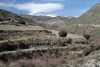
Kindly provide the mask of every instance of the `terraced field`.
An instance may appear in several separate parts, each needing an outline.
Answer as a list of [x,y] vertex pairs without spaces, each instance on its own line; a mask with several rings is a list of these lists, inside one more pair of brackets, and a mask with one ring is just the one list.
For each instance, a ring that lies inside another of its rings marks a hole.
[[[78,59],[76,58],[82,57],[86,55],[90,52],[91,52],[92,47],[91,49],[90,45],[86,45],[89,43],[85,42],[85,40],[81,35],[77,35],[68,33],[67,37],[63,38],[58,36],[58,33],[59,31],[47,29],[41,28],[43,27],[35,26],[21,26],[5,25],[0,25],[0,61],[8,63],[9,62],[8,66],[9,64],[10,66],[10,62],[14,62],[16,63],[17,61],[25,59],[26,61],[26,59],[30,60],[34,59],[34,61],[39,60],[41,60],[42,62],[46,62],[47,59],[48,61],[47,63],[49,66],[54,65],[65,64],[71,61],[68,60]],[[68,44],[67,42],[67,38],[69,38],[69,36],[73,40],[71,44]],[[84,39],[81,41],[85,43],[81,43],[79,40],[79,44],[77,39]],[[58,61],[55,64],[53,60],[54,59]],[[44,67],[43,64],[42,67]],[[75,41],[76,39],[76,43]],[[74,58],[73,56],[74,54]],[[36,63],[35,65],[37,65]]]

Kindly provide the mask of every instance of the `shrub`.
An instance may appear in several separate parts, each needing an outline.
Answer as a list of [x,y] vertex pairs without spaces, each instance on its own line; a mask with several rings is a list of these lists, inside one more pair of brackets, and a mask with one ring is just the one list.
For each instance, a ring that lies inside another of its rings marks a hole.
[[4,31],[5,30],[0,30],[0,33],[3,33]]
[[38,24],[44,28],[47,26],[43,23],[40,23]]
[[68,43],[66,44],[71,44],[72,43],[72,39],[70,38],[68,38],[66,42]]
[[4,39],[0,37],[0,41],[3,40],[4,40]]
[[25,22],[24,21],[20,21],[20,25],[21,24],[25,25]]
[[67,36],[67,32],[65,31],[61,31],[58,33],[60,37],[66,37]]
[[90,39],[90,35],[86,34],[83,34],[83,37],[87,40],[89,40]]

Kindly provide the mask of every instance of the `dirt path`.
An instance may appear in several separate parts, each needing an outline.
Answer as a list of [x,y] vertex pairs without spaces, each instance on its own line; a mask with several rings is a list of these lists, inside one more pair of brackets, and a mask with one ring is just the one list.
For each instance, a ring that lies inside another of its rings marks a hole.
[[[84,37],[80,35],[72,34],[68,33],[67,37],[70,38],[68,37],[73,38],[83,38],[84,40]],[[55,33],[58,38],[59,36],[58,35],[59,31],[55,30],[51,30],[54,35]]]
[[[52,31],[52,33],[56,35],[58,37],[59,37],[58,34],[59,31],[55,30],[45,29],[39,26],[20,26],[8,25],[0,25],[0,30],[48,30]],[[72,34],[68,33],[67,37],[74,38],[84,38],[84,37],[80,35]]]
[[44,30],[42,27],[38,26],[20,26],[8,25],[0,25],[0,30]]

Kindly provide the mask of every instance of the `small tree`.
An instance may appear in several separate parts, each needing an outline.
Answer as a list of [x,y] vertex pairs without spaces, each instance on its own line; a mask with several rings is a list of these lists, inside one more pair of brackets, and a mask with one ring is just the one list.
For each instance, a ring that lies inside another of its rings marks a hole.
[[91,39],[90,38],[90,35],[88,34],[83,34],[83,37],[87,40]]
[[58,33],[60,37],[66,37],[67,36],[67,32],[65,31],[61,31]]

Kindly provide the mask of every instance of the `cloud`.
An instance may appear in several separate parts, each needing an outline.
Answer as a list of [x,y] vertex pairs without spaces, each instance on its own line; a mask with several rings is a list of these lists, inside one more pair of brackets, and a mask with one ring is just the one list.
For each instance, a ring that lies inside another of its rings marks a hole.
[[32,3],[18,4],[12,4],[0,3],[0,6],[11,7],[21,10],[23,10],[28,11],[30,15],[32,15],[40,13],[45,13],[59,11],[57,10],[62,10],[64,7],[65,6],[59,3],[50,3],[38,4]]
[[29,3],[25,4],[21,4],[15,5],[16,8],[20,10],[26,10],[30,12],[29,14],[35,14],[43,12],[52,12],[63,9],[63,5],[58,3],[52,3],[40,4]]
[[52,17],[56,17],[58,15],[48,14],[44,14],[46,15],[42,14],[37,14],[34,16],[47,16]]
[[48,14],[50,15],[47,15],[45,16],[56,17],[56,15]]

